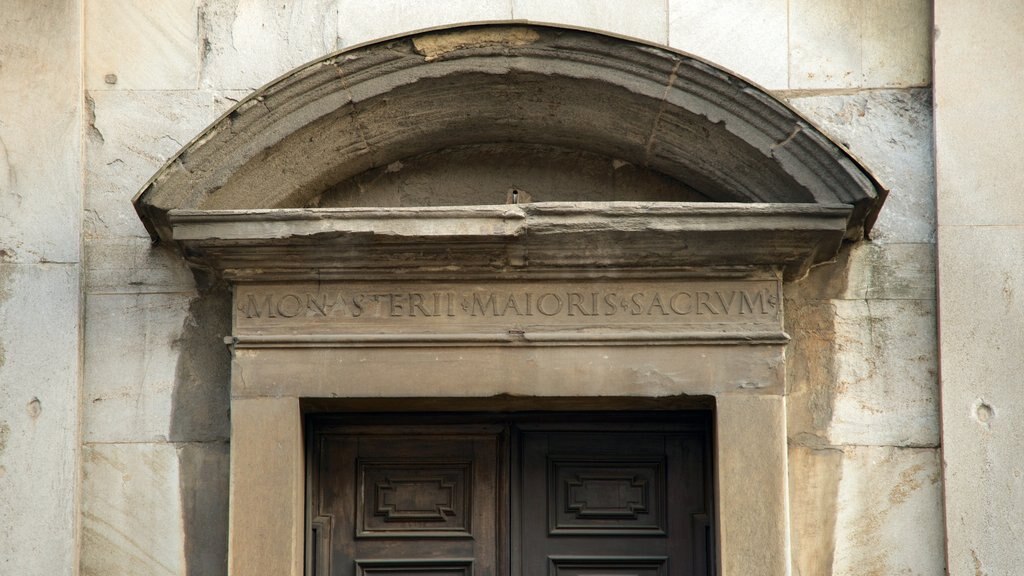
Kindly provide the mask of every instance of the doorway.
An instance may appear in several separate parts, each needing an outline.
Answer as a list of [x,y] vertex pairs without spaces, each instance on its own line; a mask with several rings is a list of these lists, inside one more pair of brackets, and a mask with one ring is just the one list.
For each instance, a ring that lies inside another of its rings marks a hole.
[[600,412],[584,413],[317,415],[309,421],[307,573],[316,576],[561,576],[608,575],[669,576],[710,575],[713,567],[711,414],[706,411],[677,412]]

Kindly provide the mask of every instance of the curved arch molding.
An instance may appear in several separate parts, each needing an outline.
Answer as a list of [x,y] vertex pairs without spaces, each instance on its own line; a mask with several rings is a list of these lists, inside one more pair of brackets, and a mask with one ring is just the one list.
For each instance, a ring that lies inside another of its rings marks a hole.
[[[347,265],[326,255],[344,244],[351,260],[374,256],[373,247],[388,242],[427,244],[443,250],[501,238],[504,265],[514,265],[518,257],[542,266],[544,250],[528,242],[611,246],[600,259],[578,265],[617,265],[636,261],[636,249],[668,266],[776,266],[793,278],[814,264],[832,258],[842,241],[863,238],[880,206],[885,192],[859,163],[807,121],[759,87],[705,61],[661,47],[592,32],[528,24],[508,23],[433,30],[357,47],[305,65],[254,93],[193,140],[159,171],[135,199],[136,208],[154,238],[176,243],[193,263],[244,276],[245,247],[273,245],[292,261],[277,268],[343,269]],[[319,197],[348,181],[406,159],[472,146],[524,146],[583,152],[640,168],[693,193],[682,202],[652,202],[642,196],[593,197],[594,202],[419,208],[366,204],[356,208],[319,208]]]

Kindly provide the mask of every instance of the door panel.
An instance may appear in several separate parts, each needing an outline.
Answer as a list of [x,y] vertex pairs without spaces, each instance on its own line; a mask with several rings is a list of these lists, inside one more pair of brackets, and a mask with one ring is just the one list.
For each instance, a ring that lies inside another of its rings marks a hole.
[[702,564],[695,555],[695,517],[706,513],[705,479],[702,468],[704,445],[702,435],[688,432],[619,430],[605,424],[596,429],[524,431],[520,441],[521,460],[519,464],[521,525],[520,541],[522,573],[532,575],[637,574],[668,575],[670,558],[674,574],[701,574]]
[[392,434],[386,426],[340,434],[326,434],[319,437],[317,514],[319,522],[329,521],[329,562],[320,562],[332,576],[450,576],[496,576],[498,563],[499,486],[498,477],[500,435],[471,432],[453,435],[450,430],[442,434],[428,428],[412,433]]

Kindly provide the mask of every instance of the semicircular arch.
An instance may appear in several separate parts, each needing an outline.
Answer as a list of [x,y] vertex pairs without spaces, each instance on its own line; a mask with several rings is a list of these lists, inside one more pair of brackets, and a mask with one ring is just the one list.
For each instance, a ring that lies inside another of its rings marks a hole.
[[[388,186],[367,187],[407,165],[424,174],[443,166],[451,181],[470,178],[466,169],[487,172],[488,194],[463,193],[435,201],[441,204],[496,204],[531,171],[546,174],[529,193],[539,200],[659,200],[851,206],[845,234],[849,240],[863,236],[879,207],[885,192],[856,160],[802,117],[758,86],[700,59],[667,48],[587,31],[529,24],[507,23],[458,27],[422,32],[356,47],[307,64],[253,93],[181,150],[149,182],[134,202],[153,237],[171,239],[168,213],[174,210],[237,210],[343,206],[390,206],[429,203],[430,191],[406,197],[379,192]],[[546,190],[568,180],[550,175],[567,174],[577,182],[575,195]],[[604,175],[626,165],[633,175],[610,188]]]

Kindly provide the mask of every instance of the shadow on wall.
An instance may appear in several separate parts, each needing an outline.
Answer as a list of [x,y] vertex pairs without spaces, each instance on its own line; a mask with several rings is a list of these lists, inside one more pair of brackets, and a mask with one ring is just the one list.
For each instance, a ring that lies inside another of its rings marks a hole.
[[229,480],[230,396],[230,354],[223,339],[230,334],[231,312],[231,294],[225,285],[212,285],[197,276],[198,294],[192,301],[177,345],[179,354],[172,400],[170,440],[178,446],[180,494],[183,518],[186,575],[227,574],[227,551]]

